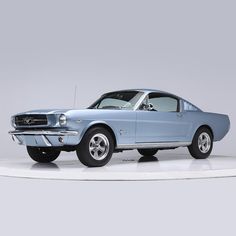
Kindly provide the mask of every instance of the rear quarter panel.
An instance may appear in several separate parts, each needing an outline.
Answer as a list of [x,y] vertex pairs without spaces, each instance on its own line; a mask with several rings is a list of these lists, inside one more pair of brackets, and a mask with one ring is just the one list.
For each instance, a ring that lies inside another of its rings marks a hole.
[[219,141],[223,139],[228,132],[230,128],[230,121],[228,116],[223,114],[211,113],[210,113],[199,111],[195,112],[186,112],[186,117],[190,122],[192,119],[192,128],[188,138],[193,139],[194,135],[199,127],[206,125],[210,127],[213,133],[214,139],[214,141]]

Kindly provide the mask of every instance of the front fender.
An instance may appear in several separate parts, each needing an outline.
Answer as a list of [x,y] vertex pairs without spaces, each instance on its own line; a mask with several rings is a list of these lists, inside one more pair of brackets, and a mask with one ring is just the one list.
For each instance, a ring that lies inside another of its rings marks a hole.
[[110,127],[112,126],[107,123],[107,122],[100,120],[101,121],[97,120],[99,121],[93,121],[88,123],[84,128],[81,133],[80,138],[80,143],[82,139],[87,131],[92,127],[98,125],[103,125],[107,127],[112,130],[113,133],[115,137],[116,141],[117,141],[118,138],[116,133],[114,127]]

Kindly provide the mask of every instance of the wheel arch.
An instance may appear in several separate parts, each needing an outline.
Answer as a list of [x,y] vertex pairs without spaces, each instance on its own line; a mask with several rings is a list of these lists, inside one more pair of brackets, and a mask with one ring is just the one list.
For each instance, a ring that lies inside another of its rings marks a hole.
[[112,137],[114,141],[114,145],[116,148],[117,144],[117,138],[114,131],[107,123],[102,121],[97,121],[99,122],[94,122],[90,123],[84,131],[82,137],[84,137],[85,133],[86,133],[91,129],[95,127],[102,127],[108,130],[112,136]]
[[211,132],[213,140],[214,140],[214,134],[213,130],[211,126],[207,124],[203,124],[199,126],[198,127],[195,131],[192,138],[193,141],[194,136],[198,130],[202,128],[206,128]]

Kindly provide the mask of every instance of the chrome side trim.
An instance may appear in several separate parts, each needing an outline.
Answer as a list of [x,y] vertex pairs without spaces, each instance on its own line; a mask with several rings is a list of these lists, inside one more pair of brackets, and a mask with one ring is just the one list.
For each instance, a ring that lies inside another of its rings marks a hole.
[[134,149],[141,148],[139,149],[152,148],[170,148],[181,147],[185,147],[191,145],[191,142],[159,142],[157,143],[144,143],[126,144],[121,144],[117,145],[117,149]]
[[16,135],[14,136],[19,135],[45,135],[62,136],[75,136],[79,135],[79,132],[77,131],[46,131],[42,130],[36,131],[37,130],[29,131],[19,131],[15,130],[17,131],[10,131],[9,134],[12,135]]

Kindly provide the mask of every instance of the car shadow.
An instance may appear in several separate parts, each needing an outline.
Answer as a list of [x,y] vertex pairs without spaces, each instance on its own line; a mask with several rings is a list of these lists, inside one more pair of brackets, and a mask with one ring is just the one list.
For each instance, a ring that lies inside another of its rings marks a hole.
[[60,170],[60,167],[55,163],[36,163],[32,165],[30,169],[33,170],[41,170],[45,169],[49,170],[47,169],[54,170]]
[[156,162],[159,161],[157,157],[153,156],[142,156],[138,161],[138,163],[152,162]]
[[[142,167],[142,163],[158,163],[162,165],[170,165],[171,167],[173,161],[181,161],[186,160],[191,162],[187,162],[189,163],[187,164],[191,166],[191,169],[195,169],[197,170],[203,168],[211,168],[211,161],[209,161],[213,158],[214,159],[218,157],[219,156],[211,156],[210,159],[205,159],[201,160],[193,159],[187,155],[183,154],[173,155],[174,154],[168,155],[164,154],[166,155],[160,155],[160,157],[152,156],[146,156],[138,157],[136,156],[124,158],[119,158],[115,157],[111,160],[109,164],[103,167],[99,167],[99,169],[113,167],[111,166],[123,165],[125,166],[134,164],[135,162],[138,166]],[[74,169],[78,169],[78,168],[82,169],[87,170],[89,169],[77,160],[58,160],[58,161],[51,163],[35,163],[31,165],[30,169],[33,170],[59,170],[63,168]],[[175,163],[174,165],[176,165],[176,162]]]

